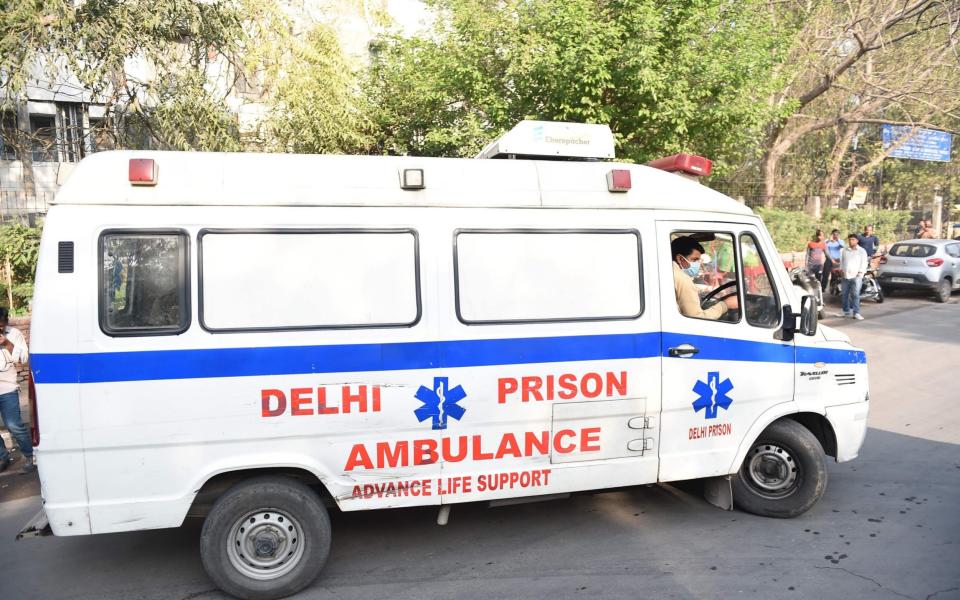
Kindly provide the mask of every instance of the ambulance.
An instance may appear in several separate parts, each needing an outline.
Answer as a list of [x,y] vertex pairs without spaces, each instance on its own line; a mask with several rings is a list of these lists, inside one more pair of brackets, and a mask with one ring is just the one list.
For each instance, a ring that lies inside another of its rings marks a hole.
[[[83,160],[65,182],[46,218],[37,270],[31,345],[33,432],[43,497],[42,511],[20,534],[68,536],[178,527],[189,517],[202,517],[201,559],[214,584],[238,598],[269,599],[287,596],[311,584],[325,564],[332,538],[328,512],[435,506],[442,524],[454,503],[509,503],[559,498],[578,492],[703,478],[709,503],[772,517],[796,517],[825,493],[827,455],[839,462],[855,459],[864,440],[869,398],[865,353],[841,333],[818,324],[814,299],[793,286],[763,221],[744,205],[697,182],[712,169],[706,158],[683,154],[641,165],[615,162],[613,137],[607,126],[524,121],[472,159],[123,151],[97,153]],[[696,283],[704,308],[733,295],[740,305],[715,319],[689,318],[678,310],[671,241],[689,235],[705,249]]]

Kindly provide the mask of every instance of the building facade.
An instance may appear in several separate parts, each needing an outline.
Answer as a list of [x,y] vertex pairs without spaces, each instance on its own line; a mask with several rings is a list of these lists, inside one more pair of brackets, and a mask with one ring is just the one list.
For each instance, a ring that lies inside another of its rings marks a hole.
[[[114,136],[106,129],[105,106],[73,76],[65,74],[53,81],[38,68],[23,97],[7,101],[0,95],[0,223],[18,222],[32,225],[41,221],[60,184],[79,161],[88,154],[114,148]],[[361,64],[367,60],[369,42],[384,29],[382,15],[386,15],[401,32],[410,33],[428,25],[429,14],[420,0],[280,0],[298,30],[306,30],[313,23],[325,23],[336,31],[344,53]],[[241,134],[256,128],[266,111],[264,92],[251,77],[234,77],[225,61],[213,61],[207,72],[212,87],[225,93],[227,107],[236,115]],[[149,67],[131,60],[130,67],[140,77],[149,77]]]

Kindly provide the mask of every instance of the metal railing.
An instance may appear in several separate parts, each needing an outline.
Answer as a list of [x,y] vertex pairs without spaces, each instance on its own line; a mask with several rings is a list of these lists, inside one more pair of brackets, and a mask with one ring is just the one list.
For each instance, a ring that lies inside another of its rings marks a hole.
[[54,198],[54,194],[46,192],[30,195],[20,191],[0,190],[0,224],[6,224],[17,223],[26,225],[35,226],[42,222],[50,204]]

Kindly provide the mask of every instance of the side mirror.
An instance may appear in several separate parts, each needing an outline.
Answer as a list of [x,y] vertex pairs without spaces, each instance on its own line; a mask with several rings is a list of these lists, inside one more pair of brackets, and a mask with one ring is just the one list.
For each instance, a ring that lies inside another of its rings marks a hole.
[[794,335],[797,330],[796,324],[796,320],[799,315],[793,313],[791,305],[784,305],[782,308],[782,328],[775,332],[774,338],[786,342],[790,341],[794,339]]
[[782,328],[775,333],[775,338],[782,341],[790,341],[794,339],[796,333],[811,336],[816,334],[818,321],[818,311],[815,297],[811,295],[804,295],[801,300],[801,313],[794,313],[790,305],[783,305]]
[[815,297],[811,295],[806,295],[802,297],[801,304],[800,321],[799,332],[804,335],[811,336],[815,335],[817,331],[818,321],[818,311]]

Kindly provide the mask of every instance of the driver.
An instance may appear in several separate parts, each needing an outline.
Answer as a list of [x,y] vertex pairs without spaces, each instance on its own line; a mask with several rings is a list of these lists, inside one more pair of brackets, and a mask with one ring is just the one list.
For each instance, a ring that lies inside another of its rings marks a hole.
[[701,256],[704,252],[704,248],[693,238],[689,236],[681,236],[671,242],[671,253],[673,257],[674,286],[678,305],[681,314],[688,317],[717,320],[729,310],[739,309],[738,297],[736,293],[705,310],[701,306],[700,298],[693,280],[699,272]]

